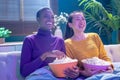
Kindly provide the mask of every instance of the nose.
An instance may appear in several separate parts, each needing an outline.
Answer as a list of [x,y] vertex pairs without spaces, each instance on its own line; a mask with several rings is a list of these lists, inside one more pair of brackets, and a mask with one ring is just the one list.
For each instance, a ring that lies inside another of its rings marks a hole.
[[48,20],[52,20],[53,18],[50,16],[47,17]]
[[50,20],[51,18],[49,15],[48,19]]
[[81,19],[80,24],[82,24],[86,21],[82,20]]

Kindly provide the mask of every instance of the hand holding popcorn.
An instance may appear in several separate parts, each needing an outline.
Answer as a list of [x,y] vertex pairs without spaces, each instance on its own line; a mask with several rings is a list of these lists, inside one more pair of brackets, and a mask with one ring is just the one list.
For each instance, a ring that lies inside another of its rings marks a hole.
[[93,74],[97,74],[102,72],[106,72],[111,65],[111,63],[104,60],[100,59],[96,57],[91,58],[83,59],[82,61],[84,69],[85,70],[81,70],[80,73],[86,76],[92,76]]
[[[70,69],[71,69],[75,66],[77,65],[78,60],[76,59],[72,59],[66,56],[67,57],[60,58],[62,59],[57,58],[51,63],[49,63],[49,66],[52,71],[56,76],[57,77],[66,77],[65,73],[64,75],[65,70],[69,68]],[[72,74],[71,73],[71,75],[72,75]]]

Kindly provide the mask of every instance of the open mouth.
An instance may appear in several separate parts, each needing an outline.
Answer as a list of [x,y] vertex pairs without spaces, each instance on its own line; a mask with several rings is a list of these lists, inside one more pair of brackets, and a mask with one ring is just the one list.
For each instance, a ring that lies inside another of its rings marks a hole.
[[48,25],[52,25],[52,22],[47,22],[46,24]]

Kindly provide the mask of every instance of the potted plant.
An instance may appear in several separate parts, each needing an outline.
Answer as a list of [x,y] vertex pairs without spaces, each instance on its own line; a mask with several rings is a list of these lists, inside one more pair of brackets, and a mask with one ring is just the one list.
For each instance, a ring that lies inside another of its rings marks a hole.
[[112,31],[114,30],[118,30],[120,27],[120,17],[117,15],[113,15],[113,14],[108,12],[103,6],[101,3],[95,0],[79,0],[79,6],[83,8],[83,13],[84,11],[87,22],[87,30],[85,31],[91,32],[91,31],[95,32],[99,34],[103,41],[103,43],[108,44],[110,44],[112,41]]
[[114,15],[115,14],[120,16],[120,6],[119,8],[120,4],[120,0],[111,0],[111,5],[114,11]]
[[4,43],[6,41],[4,40],[7,36],[8,38],[12,32],[13,31],[8,30],[10,29],[5,29],[5,27],[0,27],[0,43]]
[[[110,5],[112,6],[112,10],[110,11],[114,12],[112,13],[119,16],[120,18],[120,6],[119,8],[120,4],[120,0],[111,0],[111,4]],[[120,27],[119,30],[115,31],[115,34],[117,34],[116,39],[117,39],[117,43],[120,43]],[[119,23],[120,25],[120,21],[119,19]]]

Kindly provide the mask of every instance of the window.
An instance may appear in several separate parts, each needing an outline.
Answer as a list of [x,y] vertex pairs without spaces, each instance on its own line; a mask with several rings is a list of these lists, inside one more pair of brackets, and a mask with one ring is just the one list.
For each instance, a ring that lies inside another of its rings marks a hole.
[[19,20],[19,0],[0,0],[0,20]]
[[36,16],[35,16],[37,11],[41,8],[44,7],[50,7],[50,5],[49,0],[24,0],[24,18],[25,22],[27,20],[36,20]]
[[36,19],[36,13],[40,8],[45,7],[50,7],[50,0],[0,0],[0,20],[11,20],[15,21],[19,20],[26,21],[35,21]]

